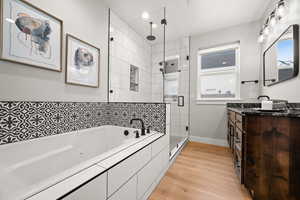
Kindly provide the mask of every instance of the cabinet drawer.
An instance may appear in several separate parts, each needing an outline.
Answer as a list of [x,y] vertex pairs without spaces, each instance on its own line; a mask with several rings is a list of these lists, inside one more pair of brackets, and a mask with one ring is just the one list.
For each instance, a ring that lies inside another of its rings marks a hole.
[[243,119],[242,115],[238,114],[236,114],[236,125],[239,129],[240,127],[240,130],[243,130],[243,120],[241,119]]
[[137,191],[137,177],[136,175],[132,178],[124,185],[115,193],[108,199],[110,200],[134,200],[136,199]]
[[159,176],[162,172],[167,166],[169,161],[169,148],[167,147],[162,151],[149,163],[138,173],[138,179],[137,194],[138,200],[143,199],[145,198],[143,198],[145,194],[149,189],[152,184]]
[[149,162],[151,158],[151,144],[128,158],[114,167],[108,171],[108,196],[110,196],[122,185],[139,170]]
[[[68,178],[61,182],[56,184],[41,192],[27,199],[30,200],[82,200],[86,199],[93,200],[105,200],[107,196],[107,184],[106,186],[107,178],[107,173],[102,173],[106,170],[99,166],[95,165],[78,173]],[[1,200],[3,199],[0,197]]]
[[230,121],[235,122],[235,112],[232,111],[228,111],[228,116]]
[[166,147],[169,143],[169,136],[166,135],[160,138],[152,144],[152,158],[154,157]]
[[80,188],[76,190],[70,194],[63,198],[60,198],[60,200],[82,200],[86,199],[91,200],[105,200],[106,198],[106,181],[107,175],[105,174],[103,174]]
[[235,143],[242,143],[243,138],[243,134],[242,131],[238,128],[236,128],[235,133]]

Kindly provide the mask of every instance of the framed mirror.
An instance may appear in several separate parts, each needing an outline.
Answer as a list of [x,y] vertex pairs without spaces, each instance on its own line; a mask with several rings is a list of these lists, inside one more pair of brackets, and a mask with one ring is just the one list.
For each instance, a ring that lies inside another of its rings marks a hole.
[[299,25],[291,25],[271,46],[266,49],[263,55],[263,70],[264,86],[269,86],[277,84],[284,81],[289,80],[297,76],[299,71]]

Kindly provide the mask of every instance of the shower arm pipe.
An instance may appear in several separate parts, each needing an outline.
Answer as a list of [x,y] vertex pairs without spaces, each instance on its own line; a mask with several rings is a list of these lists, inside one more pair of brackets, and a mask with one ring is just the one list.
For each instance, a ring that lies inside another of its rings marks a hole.
[[166,43],[165,45],[166,41],[166,7],[164,7],[164,18],[163,29],[164,33],[163,34],[163,103],[165,103],[165,83],[164,79],[165,75],[164,77],[165,68],[166,58],[165,59],[166,53]]
[[150,22],[150,33],[151,37],[153,34],[152,25],[153,27],[153,22]]

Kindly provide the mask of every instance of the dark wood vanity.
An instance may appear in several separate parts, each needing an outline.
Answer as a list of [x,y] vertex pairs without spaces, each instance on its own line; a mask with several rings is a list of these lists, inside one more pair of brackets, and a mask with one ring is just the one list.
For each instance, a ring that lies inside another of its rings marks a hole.
[[252,108],[234,108],[228,107],[228,142],[233,154],[234,165],[238,176],[242,184],[247,188],[254,200],[300,200],[300,111],[296,110],[291,110],[279,113],[266,113],[260,112]]

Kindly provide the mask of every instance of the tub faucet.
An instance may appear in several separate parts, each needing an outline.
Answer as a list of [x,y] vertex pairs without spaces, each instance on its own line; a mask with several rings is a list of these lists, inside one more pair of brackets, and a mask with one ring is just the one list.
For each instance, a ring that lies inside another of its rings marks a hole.
[[135,118],[130,120],[130,125],[132,125],[133,121],[140,121],[142,126],[141,131],[141,135],[143,135],[144,137],[145,133],[145,128],[143,120],[138,118]]

